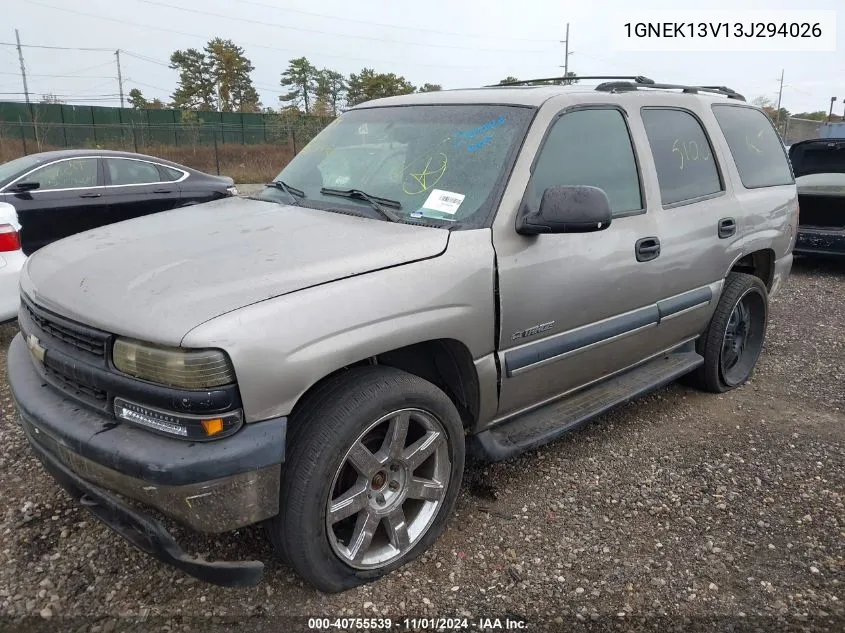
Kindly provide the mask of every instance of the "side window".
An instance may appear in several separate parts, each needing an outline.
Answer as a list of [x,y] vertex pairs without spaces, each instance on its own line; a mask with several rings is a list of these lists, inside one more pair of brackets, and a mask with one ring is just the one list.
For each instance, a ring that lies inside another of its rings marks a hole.
[[142,161],[106,158],[105,161],[106,167],[110,176],[111,185],[127,185],[152,183],[161,181],[161,177],[157,168],[154,164]]
[[54,163],[37,170],[22,180],[29,182],[36,182],[40,184],[38,191],[71,188],[97,187],[98,175],[98,169],[97,158],[78,158]]
[[183,172],[173,168],[164,165],[158,164],[157,166],[161,176],[162,181],[170,182],[174,182],[178,180],[184,176]]
[[553,186],[583,185],[599,187],[607,193],[613,213],[617,214],[642,209],[642,201],[638,171],[631,140],[623,114],[615,109],[585,109],[564,114],[555,122],[542,147],[532,176],[533,200],[535,208],[539,206],[544,190]]
[[789,184],[794,182],[788,161],[785,155],[783,146],[768,117],[762,112],[753,108],[722,105],[713,105],[713,112],[727,142],[744,188],[755,188]]
[[691,113],[674,109],[644,108],[641,112],[655,164],[663,204],[667,205],[720,192],[723,190],[718,171],[709,141],[699,121]]

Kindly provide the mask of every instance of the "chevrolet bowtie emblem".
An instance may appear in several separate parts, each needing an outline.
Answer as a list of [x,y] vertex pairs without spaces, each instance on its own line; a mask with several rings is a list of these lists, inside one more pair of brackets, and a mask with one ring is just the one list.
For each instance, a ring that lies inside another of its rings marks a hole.
[[26,343],[34,357],[44,363],[46,349],[42,347],[38,338],[31,334],[26,337]]

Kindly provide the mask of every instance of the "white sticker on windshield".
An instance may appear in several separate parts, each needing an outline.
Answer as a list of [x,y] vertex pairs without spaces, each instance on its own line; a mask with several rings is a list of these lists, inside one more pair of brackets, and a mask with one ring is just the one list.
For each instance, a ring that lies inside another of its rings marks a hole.
[[437,189],[433,189],[423,206],[423,208],[451,215],[455,214],[465,198],[465,195]]
[[368,133],[368,128],[367,123],[362,123],[358,128],[358,134],[361,135],[367,135]]

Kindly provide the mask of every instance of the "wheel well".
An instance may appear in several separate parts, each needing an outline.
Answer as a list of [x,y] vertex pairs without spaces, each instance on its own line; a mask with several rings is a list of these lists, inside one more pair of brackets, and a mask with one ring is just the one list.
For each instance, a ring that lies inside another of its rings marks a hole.
[[356,366],[367,365],[383,365],[402,370],[429,381],[445,392],[456,407],[461,416],[465,428],[472,428],[477,421],[480,402],[479,383],[472,356],[467,347],[458,341],[450,339],[438,339],[415,344],[385,352],[344,367],[323,378],[310,388],[298,401],[295,409],[324,382],[335,375]]
[[751,274],[760,278],[766,286],[767,290],[771,290],[774,276],[774,268],[775,256],[773,251],[769,249],[763,249],[748,254],[744,256],[735,263],[731,269],[731,272],[741,272]]

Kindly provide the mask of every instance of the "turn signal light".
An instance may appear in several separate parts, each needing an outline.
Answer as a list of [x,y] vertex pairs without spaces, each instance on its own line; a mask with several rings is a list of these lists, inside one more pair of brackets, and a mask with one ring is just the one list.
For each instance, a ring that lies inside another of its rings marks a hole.
[[217,434],[223,431],[224,425],[222,418],[213,418],[215,419],[202,420],[201,423],[207,435],[210,436]]
[[9,224],[0,224],[0,252],[10,252],[20,250],[21,246],[19,233],[15,227]]

